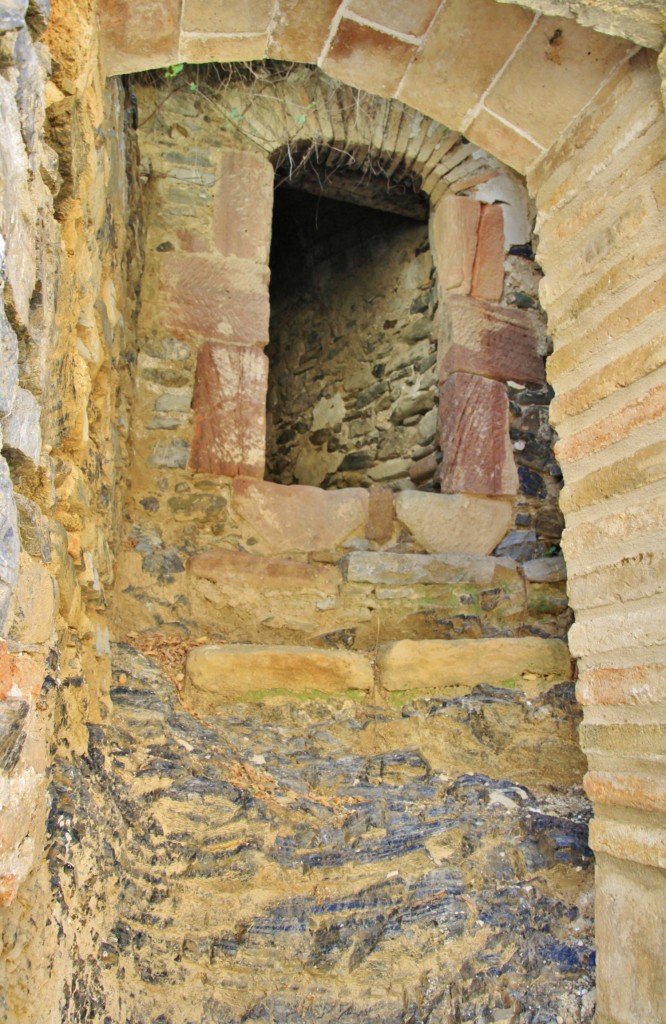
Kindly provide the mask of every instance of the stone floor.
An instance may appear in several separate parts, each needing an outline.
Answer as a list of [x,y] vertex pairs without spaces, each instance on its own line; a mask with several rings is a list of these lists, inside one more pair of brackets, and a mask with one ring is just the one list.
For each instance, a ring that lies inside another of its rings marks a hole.
[[125,644],[115,646],[114,712],[108,725],[91,729],[88,756],[59,763],[54,779],[52,875],[64,913],[87,913],[106,924],[92,935],[93,954],[81,955],[63,1020],[131,1024],[291,1024],[319,1021],[359,1024],[437,1024],[505,1021],[523,1024],[579,1024],[592,1019],[594,960],[591,912],[592,859],[586,844],[588,807],[576,783],[581,767],[575,753],[577,715],[571,686],[561,685],[536,698],[482,684],[461,698],[423,698],[396,709],[337,699],[229,705],[215,717],[197,717],[185,708],[156,664]]

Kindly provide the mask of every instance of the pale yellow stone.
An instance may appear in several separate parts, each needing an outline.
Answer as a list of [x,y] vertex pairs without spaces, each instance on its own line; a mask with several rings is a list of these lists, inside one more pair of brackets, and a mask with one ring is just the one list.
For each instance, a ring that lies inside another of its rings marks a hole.
[[428,553],[469,553],[486,555],[491,553],[510,528],[512,513],[512,501],[461,494],[433,494],[415,491],[402,491],[395,496],[396,516]]
[[12,639],[26,644],[38,644],[48,642],[52,636],[56,606],[56,587],[53,578],[43,565],[22,552],[19,564],[19,577],[14,598],[14,617],[10,634]]
[[467,640],[427,640],[421,641],[403,640],[381,647],[378,660],[380,686],[389,691],[424,691],[437,694],[465,691],[483,683],[499,686],[511,686],[530,692],[537,692],[556,682],[571,679],[571,661],[567,645],[559,640],[550,640],[529,637],[525,638],[490,638]]
[[238,644],[225,646],[203,646],[192,650],[188,656],[185,681],[186,694],[196,707],[211,711],[221,704],[232,701],[255,700],[282,693],[307,695],[328,694],[344,694],[349,690],[370,692],[373,685],[373,673],[369,661],[360,654],[338,650],[330,651],[304,647],[251,645]]

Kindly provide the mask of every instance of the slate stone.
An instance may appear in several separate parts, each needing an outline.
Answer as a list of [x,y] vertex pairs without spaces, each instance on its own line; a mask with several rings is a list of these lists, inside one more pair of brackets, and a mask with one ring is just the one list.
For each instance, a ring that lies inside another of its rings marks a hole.
[[518,562],[527,562],[535,558],[538,550],[537,536],[535,530],[517,530],[510,533],[497,545],[495,552],[496,556],[511,558]]
[[176,439],[172,441],[159,442],[154,448],[148,459],[148,465],[157,468],[186,468],[189,456],[190,448],[187,442],[181,439]]
[[29,705],[26,701],[10,697],[0,702],[0,770],[8,773],[12,771],[18,761],[26,738],[25,723],[29,709]]
[[27,0],[3,0],[0,10],[0,32],[5,32],[22,28],[24,23],[28,5]]

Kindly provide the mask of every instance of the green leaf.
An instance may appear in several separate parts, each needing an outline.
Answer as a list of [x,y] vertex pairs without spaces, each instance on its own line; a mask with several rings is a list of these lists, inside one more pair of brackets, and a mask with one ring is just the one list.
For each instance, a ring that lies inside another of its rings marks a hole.
[[172,65],[165,70],[165,77],[170,78],[174,78],[182,72],[184,68],[184,63],[181,63]]

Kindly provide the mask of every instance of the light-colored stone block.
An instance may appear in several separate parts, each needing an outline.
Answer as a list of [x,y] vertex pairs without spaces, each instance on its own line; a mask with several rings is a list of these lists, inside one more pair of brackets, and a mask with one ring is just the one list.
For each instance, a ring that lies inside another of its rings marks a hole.
[[417,50],[416,46],[354,21],[343,18],[321,67],[329,75],[356,87],[383,97],[395,96],[402,77]]
[[412,0],[408,5],[401,0],[351,0],[347,7],[349,12],[386,30],[419,37],[426,32],[440,4],[440,0]]
[[395,495],[396,517],[410,532],[418,543],[430,553],[466,552],[487,555],[491,553],[510,527],[512,519],[512,503],[505,500],[466,494],[433,494],[415,491],[403,491]]
[[268,263],[272,226],[273,188],[274,170],[269,160],[258,154],[232,150],[222,150],[220,155],[219,180],[213,214],[213,237],[217,248],[221,255],[241,258],[264,264]]
[[385,552],[353,552],[341,562],[347,581],[406,586],[422,584],[470,583],[489,587],[494,581],[498,570],[506,577],[507,572],[517,573],[516,563],[510,559],[498,559],[493,557],[467,554],[426,555]]
[[272,58],[308,63],[316,63],[326,41],[333,18],[339,7],[339,0],[280,0],[272,26],[269,53]]
[[516,687],[527,692],[537,692],[571,677],[571,658],[566,644],[559,640],[546,640],[530,637],[526,638],[490,638],[467,640],[404,640],[381,646],[378,659],[379,680],[382,687],[390,691],[406,691],[417,690],[437,694],[471,689],[480,684]]
[[126,0],[103,0],[99,5],[99,15],[102,33],[102,48],[105,71],[111,75],[169,66],[177,61],[182,0],[140,0],[131,3]]
[[255,550],[261,554],[277,554],[291,552],[329,551],[338,547],[355,532],[364,528],[368,517],[368,492],[360,488],[326,491],[313,487],[297,485],[287,486],[261,481],[238,478],[233,482],[232,499],[233,509],[254,532],[257,542]]
[[226,0],[222,3],[211,4],[209,0],[183,0],[183,10],[181,20],[181,29],[186,32],[241,34],[252,34],[264,32],[268,27],[274,7],[274,0],[254,0],[251,4],[244,0]]
[[373,671],[368,659],[359,654],[341,650],[329,651],[303,647],[249,645],[239,644],[224,646],[202,646],[191,651],[187,660],[185,690],[188,697],[197,708],[211,711],[220,705],[231,701],[256,700],[285,693],[306,696],[323,694],[344,695],[348,690],[371,692],[373,685]]
[[431,215],[430,224],[431,245],[437,269],[439,284],[443,290],[456,294],[469,295],[471,288],[477,244],[477,235],[481,213],[481,204],[475,200],[465,197],[447,196],[438,203]]
[[264,557],[243,552],[221,551],[210,551],[193,556],[188,560],[187,571],[193,575],[216,583],[240,585],[256,589],[313,590],[320,589],[327,592],[343,581],[340,570],[335,566]]

